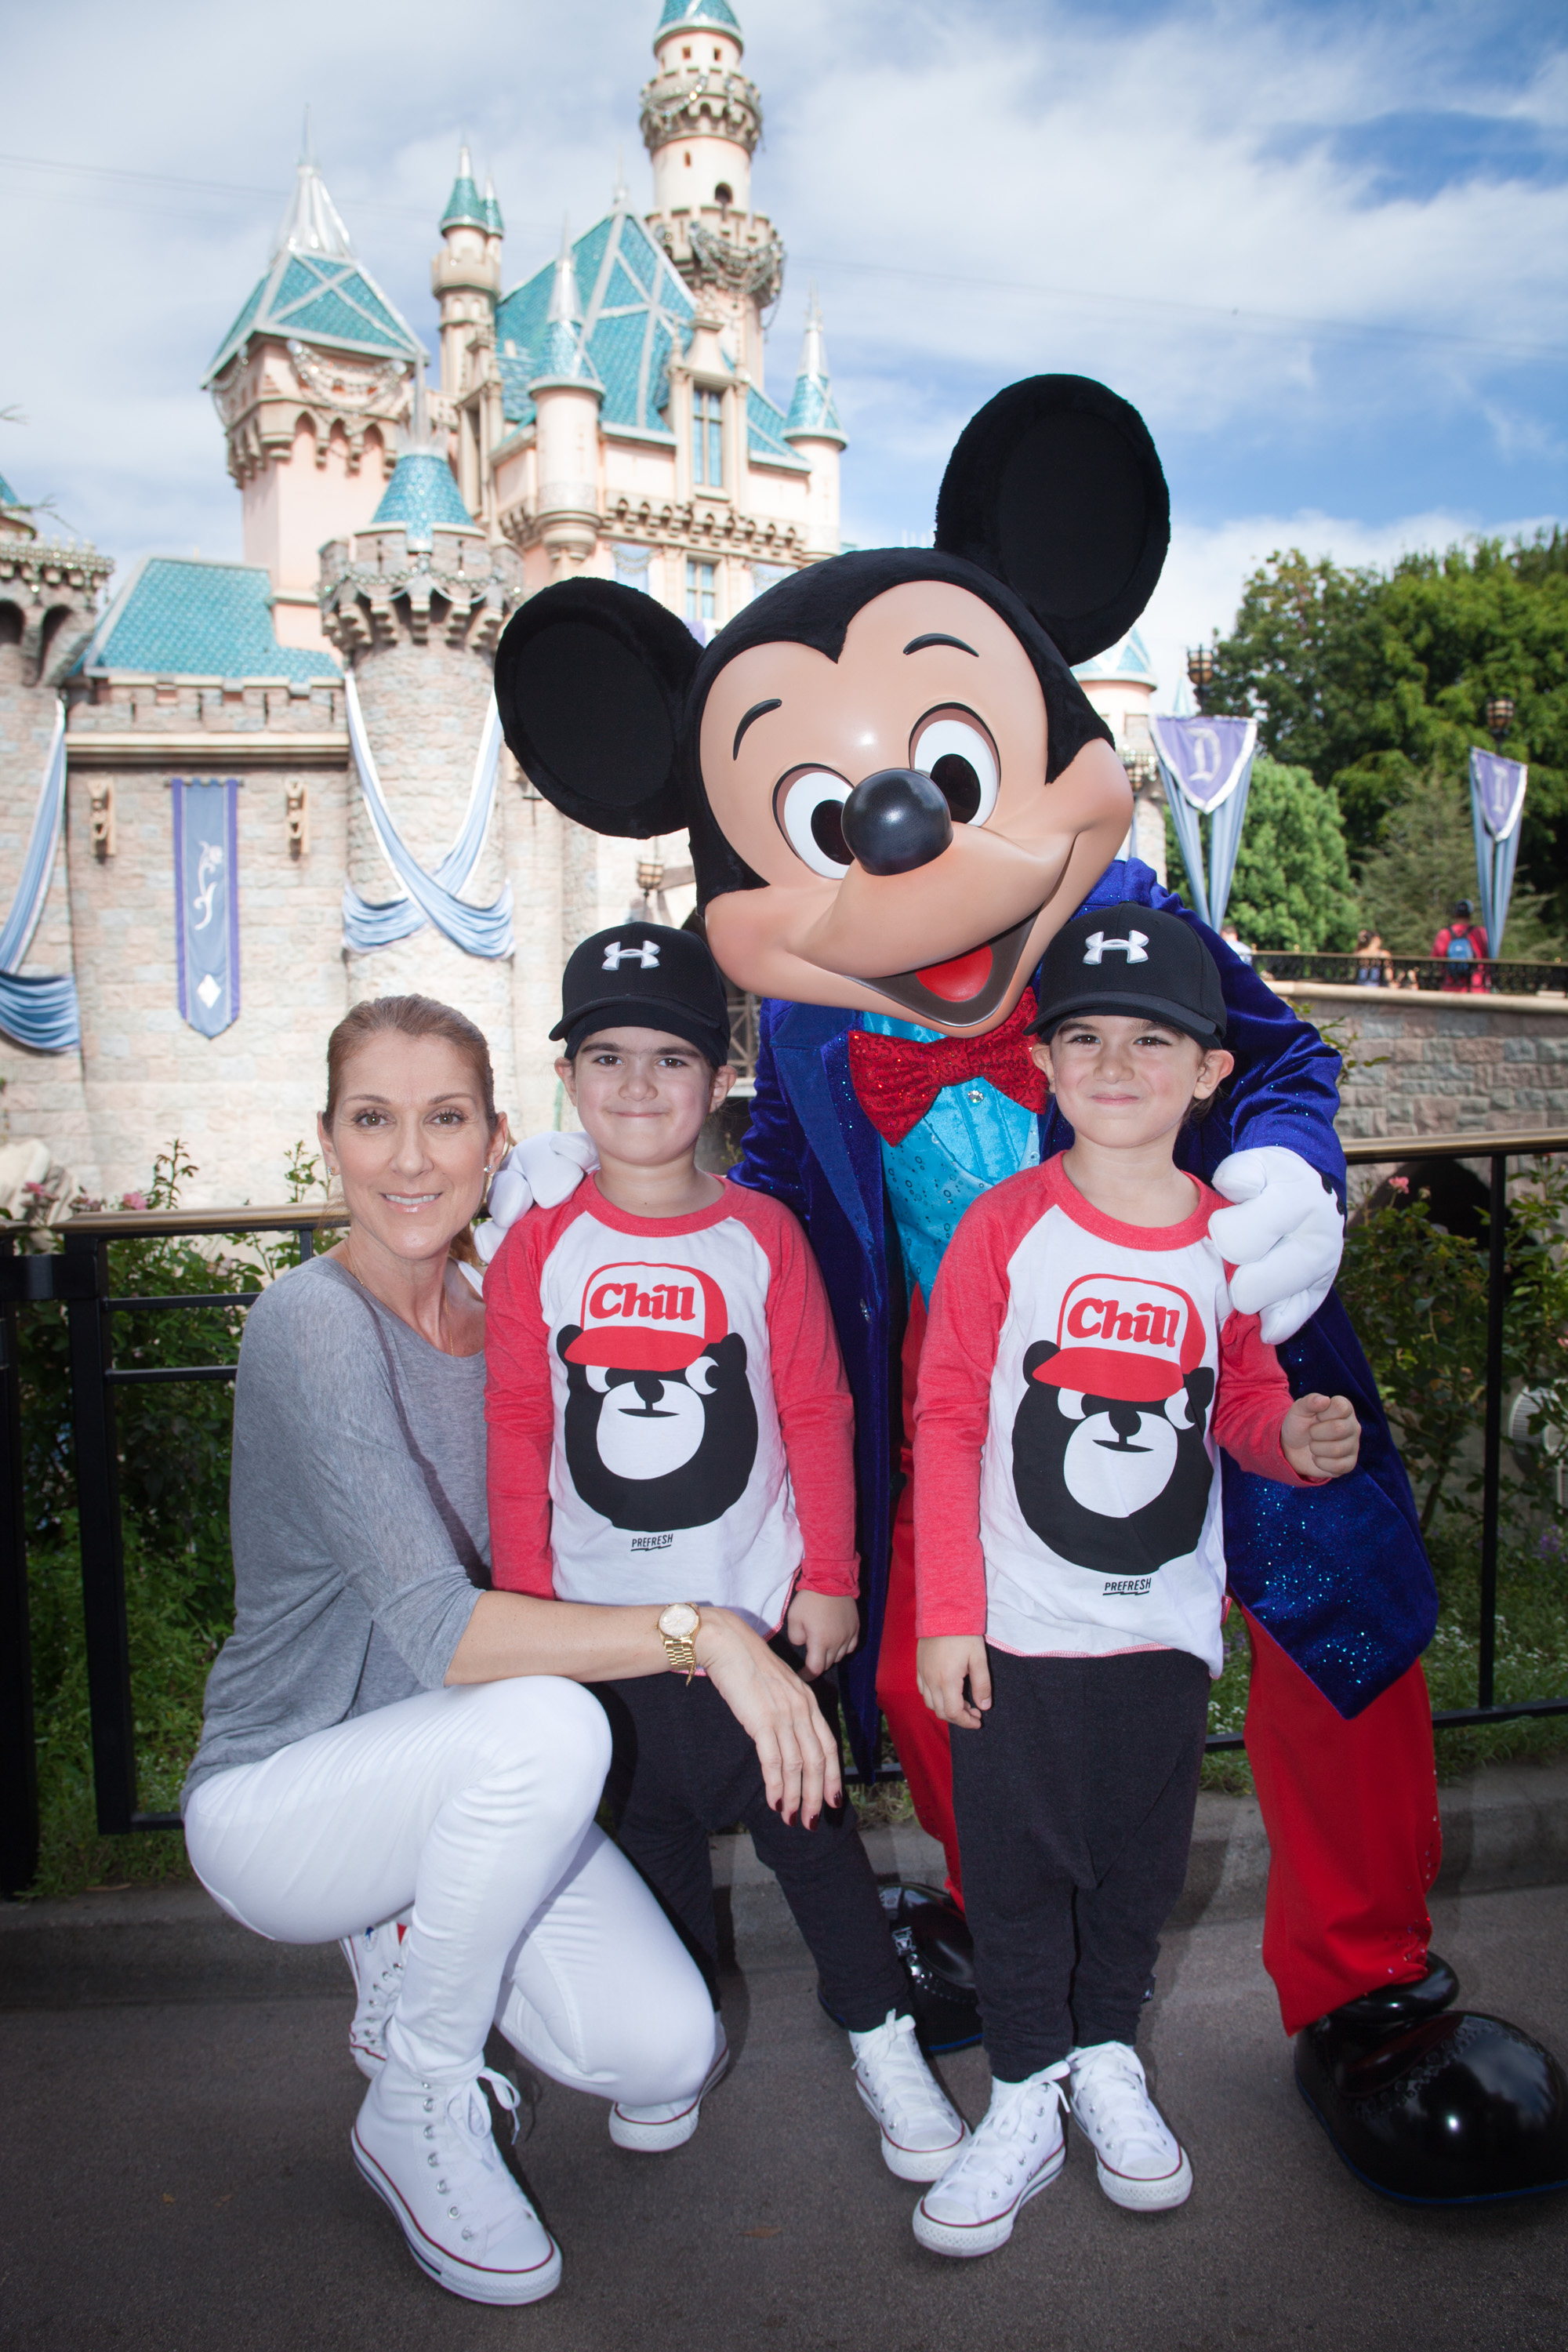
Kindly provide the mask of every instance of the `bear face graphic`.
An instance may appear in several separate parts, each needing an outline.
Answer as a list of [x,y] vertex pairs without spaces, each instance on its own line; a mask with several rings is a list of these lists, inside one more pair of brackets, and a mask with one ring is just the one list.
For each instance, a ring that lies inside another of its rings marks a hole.
[[1208,1507],[1213,1474],[1204,1438],[1215,1388],[1215,1372],[1202,1364],[1187,1371],[1172,1393],[1132,1401],[1068,1388],[1040,1376],[1063,1351],[1052,1341],[1031,1344],[1024,1358],[1025,1391],[1013,1426],[1013,1473],[1019,1510],[1031,1530],[1062,1558],[1088,1570],[1121,1577],[1150,1573],[1196,1549]]
[[574,1360],[569,1351],[583,1337],[581,1326],[568,1325],[558,1333],[556,1347],[567,1368],[569,1391],[563,1431],[568,1468],[580,1499],[617,1528],[653,1533],[693,1528],[718,1520],[743,1495],[756,1457],[758,1426],[743,1337],[732,1332],[712,1342],[683,1367],[648,1370]]

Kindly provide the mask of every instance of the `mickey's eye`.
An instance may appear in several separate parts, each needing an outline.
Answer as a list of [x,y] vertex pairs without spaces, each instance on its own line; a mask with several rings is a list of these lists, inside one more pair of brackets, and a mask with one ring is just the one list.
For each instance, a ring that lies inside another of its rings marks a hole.
[[791,846],[813,872],[829,879],[840,879],[853,861],[843,834],[842,810],[851,790],[845,779],[828,771],[812,769],[790,772],[774,790],[774,816]]
[[595,1392],[603,1395],[608,1392],[610,1386],[608,1368],[592,1363],[584,1367],[588,1388]]
[[995,806],[999,777],[998,756],[988,734],[972,713],[949,709],[931,713],[919,723],[911,739],[910,765],[931,777],[946,798],[954,823],[984,824]]
[[700,1394],[706,1396],[713,1393],[718,1368],[713,1358],[702,1355],[686,1368],[685,1377],[687,1385]]
[[1085,1417],[1085,1398],[1083,1393],[1058,1387],[1057,1391],[1058,1408],[1063,1417],[1075,1422],[1081,1422]]

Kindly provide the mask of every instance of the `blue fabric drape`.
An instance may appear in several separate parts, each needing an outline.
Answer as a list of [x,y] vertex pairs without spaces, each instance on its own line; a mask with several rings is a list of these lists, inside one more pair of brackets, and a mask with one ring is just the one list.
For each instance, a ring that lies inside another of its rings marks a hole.
[[1526,765],[1471,748],[1469,761],[1469,781],[1480,908],[1490,957],[1500,957],[1514,878],[1528,775]]
[[[1151,730],[1194,907],[1200,919],[1218,931],[1224,924],[1244,823],[1257,745],[1256,719],[1158,714],[1151,717]],[[1200,819],[1209,817],[1208,871],[1205,885]]]
[[80,1041],[79,1011],[74,976],[22,976],[16,968],[24,961],[42,916],[51,883],[64,813],[67,763],[64,702],[58,708],[44,776],[18,882],[0,934],[0,1029],[26,1048],[58,1054],[77,1048]]
[[182,1018],[200,1034],[215,1039],[237,1019],[240,1008],[239,931],[237,889],[237,780],[174,779],[172,783],[176,930],[177,1004]]
[[363,797],[378,845],[405,891],[386,901],[369,902],[345,883],[342,902],[345,943],[360,952],[382,948],[412,935],[428,919],[465,953],[492,961],[513,953],[512,898],[510,883],[489,907],[473,907],[456,896],[468,882],[482,848],[493,810],[501,732],[499,714],[492,696],[487,714],[464,823],[452,846],[431,875],[426,872],[400,838],[385,801],[366,733],[354,677],[345,678],[345,699],[352,750]]

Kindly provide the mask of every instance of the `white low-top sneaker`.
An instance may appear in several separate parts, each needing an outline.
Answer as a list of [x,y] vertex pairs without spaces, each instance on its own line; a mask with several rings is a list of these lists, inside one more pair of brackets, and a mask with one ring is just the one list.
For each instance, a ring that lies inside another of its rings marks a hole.
[[918,2203],[913,2215],[913,2231],[921,2245],[946,2256],[974,2257],[993,2252],[1008,2241],[1022,2206],[1056,2179],[1066,2155],[1059,2083],[1067,2069],[1065,2061],[1013,2084],[994,2082],[988,2112],[956,2159]]
[[410,1916],[406,1914],[339,1940],[353,1978],[356,1990],[356,2007],[350,2035],[351,2054],[362,2074],[373,2081],[385,2062],[384,2032],[401,1992],[404,1966],[404,1942]]
[[853,2054],[854,2078],[858,2095],[879,2126],[882,2159],[896,2178],[919,2182],[937,2181],[970,2137],[968,2128],[934,2079],[916,2041],[913,2019],[890,2010],[880,2027],[849,2035]]
[[1142,2064],[1131,2045],[1114,2041],[1072,2050],[1068,2058],[1070,2112],[1074,2122],[1095,2149],[1099,2181],[1106,2195],[1120,2206],[1133,2210],[1159,2210],[1181,2205],[1192,2192],[1193,2174],[1189,2159],[1148,2095]]
[[716,2020],[716,2051],[711,2071],[698,2092],[682,2101],[636,2107],[615,2102],[609,2111],[609,2132],[613,2142],[623,2148],[647,2153],[664,2152],[682,2145],[692,2137],[698,2126],[702,2100],[720,2080],[729,2065],[730,2054],[722,2023]]
[[483,2086],[487,2082],[508,2113],[515,2113],[520,2096],[509,2080],[485,2068],[458,2084],[422,2082],[389,2058],[371,2083],[352,2135],[352,2153],[359,2171],[392,2211],[418,2265],[445,2289],[467,2300],[516,2306],[542,2299],[559,2284],[562,2266],[559,2250],[504,2165],[495,2143]]

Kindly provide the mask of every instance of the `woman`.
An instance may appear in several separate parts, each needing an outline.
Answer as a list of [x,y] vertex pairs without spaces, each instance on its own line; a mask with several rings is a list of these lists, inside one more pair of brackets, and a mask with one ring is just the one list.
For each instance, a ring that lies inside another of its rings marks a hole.
[[[611,1745],[603,1711],[579,1684],[668,1671],[685,1661],[651,1607],[584,1607],[488,1590],[482,1307],[457,1261],[506,1140],[484,1038],[462,1015],[424,998],[361,1003],[331,1034],[321,1144],[350,1212],[344,1240],[272,1286],[249,1313],[236,1388],[232,1513],[237,1624],[209,1678],[203,1738],[184,1790],[185,1837],[195,1873],[232,1917],[282,1942],[344,1940],[361,1990],[353,2053],[372,2079],[353,2134],[353,2156],[430,2276],[465,2298],[510,2305],[539,2300],[558,2284],[561,2254],[496,2151],[483,2084],[511,2110],[518,2093],[481,2063],[491,2023],[543,2074],[611,2101],[611,2135],[637,2147],[672,2146],[689,2136],[716,2055],[713,2012],[702,1980],[641,1881],[593,1823]],[[771,1802],[808,1821],[839,1796],[837,1754],[810,1693],[737,1617],[703,1611],[696,1659],[759,1748]]]

